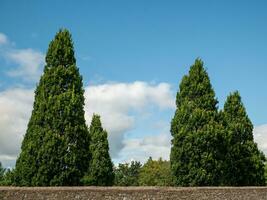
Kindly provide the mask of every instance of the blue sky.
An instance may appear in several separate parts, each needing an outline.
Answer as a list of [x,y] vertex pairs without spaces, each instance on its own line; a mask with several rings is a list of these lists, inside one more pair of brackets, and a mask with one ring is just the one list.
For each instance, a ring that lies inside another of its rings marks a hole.
[[[0,4],[0,31],[6,38],[6,42],[0,46],[0,98],[5,98],[9,91],[14,91],[19,88],[28,92],[34,88],[43,66],[42,60],[49,43],[53,38],[56,32],[62,27],[69,29],[73,36],[78,66],[84,79],[84,84],[90,95],[93,89],[113,88],[123,86],[119,90],[124,94],[131,87],[144,88],[140,91],[152,91],[146,102],[139,95],[140,90],[136,89],[139,105],[127,105],[123,113],[134,121],[127,129],[121,129],[124,142],[119,149],[121,153],[113,158],[117,161],[131,159],[130,155],[123,153],[126,148],[136,142],[141,145],[163,132],[168,132],[169,121],[173,115],[174,109],[171,103],[162,106],[161,100],[153,101],[159,98],[155,93],[160,90],[166,99],[173,99],[179,83],[183,75],[187,73],[195,58],[200,57],[204,62],[209,74],[221,107],[230,91],[239,90],[248,113],[255,126],[260,128],[261,135],[266,133],[267,115],[266,105],[267,99],[266,85],[267,65],[267,21],[267,1],[252,1],[163,1],[142,0],[130,1],[120,0],[102,1],[54,1],[50,0],[42,1],[12,1],[2,0]],[[36,57],[25,63],[30,65],[36,63],[36,73],[32,74],[13,71],[26,69],[19,56],[13,52]],[[111,120],[104,120],[108,128]],[[159,84],[167,84],[165,88],[160,88]],[[94,105],[98,100],[92,100],[90,104]],[[131,101],[134,95],[127,94]],[[88,106],[90,113],[95,111]],[[4,154],[5,150],[0,150],[0,154]],[[30,115],[26,114],[24,121]],[[12,158],[5,156],[7,160]],[[132,141],[136,139],[143,141]],[[155,124],[160,125],[155,128]],[[9,127],[7,131],[13,128]]]

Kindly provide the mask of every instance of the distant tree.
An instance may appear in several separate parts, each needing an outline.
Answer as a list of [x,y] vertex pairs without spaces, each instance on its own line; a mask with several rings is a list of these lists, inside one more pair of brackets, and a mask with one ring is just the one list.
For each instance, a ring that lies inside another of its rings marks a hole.
[[222,114],[223,116],[223,122],[227,132],[228,152],[226,158],[226,164],[227,173],[225,173],[226,185],[238,186],[261,185],[265,185],[264,168],[264,163],[265,159],[264,155],[258,148],[256,144],[253,139],[253,126],[246,112],[246,110],[241,100],[240,94],[238,92],[234,92],[227,97]]
[[92,156],[92,158],[89,164],[89,168],[87,173],[85,177],[83,179],[83,183],[86,185],[105,186],[109,186],[113,184],[114,179],[113,166],[109,153],[109,146],[108,142],[107,133],[102,127],[100,119],[100,117],[101,116],[93,114],[91,125],[89,131],[90,139],[90,143],[89,150]]
[[131,163],[119,164],[118,167],[114,168],[115,178],[115,185],[118,186],[138,186],[139,184],[139,176],[140,170],[142,166],[140,162],[136,161],[132,161]]
[[181,186],[204,186],[221,185],[223,173],[224,155],[226,153],[225,144],[224,131],[223,126],[219,123],[218,116],[217,105],[218,101],[215,97],[215,93],[210,82],[209,76],[203,66],[203,62],[199,59],[196,59],[194,64],[190,68],[189,74],[184,76],[180,84],[180,87],[176,97],[176,103],[177,109],[171,123],[172,144],[170,157],[171,169],[174,179],[174,184]]
[[0,185],[2,181],[3,181],[5,172],[5,168],[3,168],[1,161],[0,164]]
[[13,177],[13,170],[7,169],[5,169],[2,165],[0,161],[0,187],[1,185],[4,186],[9,186],[13,185],[14,180]]
[[46,63],[43,74],[35,91],[35,97],[32,114],[21,147],[21,152],[16,162],[15,177],[15,184],[22,186],[46,186],[69,185],[79,185],[81,178],[88,167],[89,158],[88,149],[89,144],[87,139],[88,132],[84,116],[84,91],[82,82],[82,78],[76,65],[73,44],[69,31],[65,30],[60,30],[50,44],[46,56]]
[[267,187],[267,162],[265,162],[265,184]]
[[3,178],[2,185],[6,186],[10,186],[14,185],[14,170],[10,169],[6,169],[5,173]]
[[173,185],[172,181],[172,177],[170,167],[170,162],[168,161],[164,161],[160,158],[158,161],[154,160],[150,157],[146,163],[145,163],[141,169],[139,179],[139,185],[148,186],[169,186]]

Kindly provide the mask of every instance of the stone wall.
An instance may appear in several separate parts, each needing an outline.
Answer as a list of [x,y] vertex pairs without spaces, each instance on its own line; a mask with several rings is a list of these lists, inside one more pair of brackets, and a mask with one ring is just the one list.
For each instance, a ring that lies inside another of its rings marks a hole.
[[153,200],[160,199],[195,200],[202,200],[206,199],[216,200],[220,199],[247,200],[267,200],[267,187],[191,187],[182,188],[166,187],[31,187],[0,187],[0,200],[10,199],[11,200],[45,200],[43,199],[52,200],[85,200],[87,199],[102,200],[106,199],[111,200],[115,199],[118,200],[146,199]]

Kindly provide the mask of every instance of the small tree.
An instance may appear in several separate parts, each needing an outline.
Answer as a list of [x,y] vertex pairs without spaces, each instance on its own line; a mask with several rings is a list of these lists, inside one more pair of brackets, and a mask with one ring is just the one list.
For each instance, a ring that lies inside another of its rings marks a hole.
[[115,185],[120,186],[138,186],[139,184],[139,178],[140,170],[142,166],[140,162],[136,161],[132,161],[131,163],[120,164],[114,169],[115,177]]
[[148,186],[169,186],[173,185],[172,182],[172,178],[171,174],[170,165],[169,161],[164,161],[160,158],[158,161],[154,160],[153,161],[151,157],[148,160],[141,169],[139,179],[139,185]]
[[106,186],[112,185],[114,180],[113,166],[109,153],[109,146],[107,137],[107,133],[102,127],[100,119],[100,116],[94,114],[92,118],[92,120],[91,125],[89,130],[90,142],[89,150],[91,154],[92,158],[90,162],[88,172],[84,178],[83,177],[83,182],[85,185]]
[[227,173],[225,173],[226,181],[226,185],[238,186],[259,185],[265,185],[264,168],[264,163],[265,159],[264,155],[258,148],[256,144],[253,139],[253,126],[246,112],[246,110],[241,100],[241,98],[238,92],[234,92],[227,97],[222,114],[223,118],[223,122],[227,132],[228,152],[226,158],[226,164]]
[[1,184],[2,183],[4,179],[5,169],[3,167],[1,161],[0,164],[0,186]]
[[218,185],[222,184],[224,156],[226,151],[224,142],[224,130],[218,121],[217,100],[208,75],[203,66],[203,62],[199,59],[196,59],[194,64],[190,68],[189,74],[184,76],[180,84],[180,87],[176,97],[176,101],[177,109],[171,123],[171,133],[173,137],[170,157],[171,167],[175,185],[186,186],[199,186]]
[[14,170],[10,169],[7,169],[5,172],[2,183],[2,185],[6,186],[10,186],[14,185]]

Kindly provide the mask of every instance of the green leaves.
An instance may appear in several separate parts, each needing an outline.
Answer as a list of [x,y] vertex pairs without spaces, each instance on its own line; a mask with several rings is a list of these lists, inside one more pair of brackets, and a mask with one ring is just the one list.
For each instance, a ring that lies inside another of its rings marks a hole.
[[223,149],[224,137],[223,127],[217,122],[217,105],[218,101],[215,97],[215,93],[213,90],[207,73],[203,67],[203,63],[201,60],[197,59],[190,69],[189,74],[183,77],[176,99],[177,109],[171,124],[171,131],[173,138],[170,158],[172,171],[176,185],[189,186],[219,185],[222,174],[222,167],[223,157],[221,153],[218,149]]
[[[115,171],[115,180],[117,185],[156,185],[160,186],[169,185],[191,186],[240,185],[263,185],[265,181],[264,174],[264,156],[253,140],[253,126],[247,114],[238,91],[228,97],[223,110],[218,113],[218,103],[208,75],[200,59],[196,59],[190,69],[189,74],[184,76],[180,84],[176,99],[177,108],[171,123],[172,144],[170,158],[170,162],[160,160],[155,162],[150,158],[142,168],[140,163],[136,162],[119,166]],[[59,31],[49,46],[46,57],[46,63],[43,74],[35,91],[35,97],[32,114],[21,147],[21,152],[17,160],[15,170],[6,173],[6,184],[13,182],[19,186],[46,186],[87,185],[108,186],[113,184],[114,178],[113,165],[109,153],[109,146],[107,136],[107,132],[103,129],[99,115],[94,115],[89,130],[86,125],[84,115],[84,92],[82,78],[76,65],[73,44],[70,33],[65,29]],[[0,182],[3,177],[4,172],[0,164]]]
[[173,138],[170,158],[172,174],[174,175],[175,184],[183,186],[230,185],[236,186],[257,185],[263,185],[265,181],[264,174],[264,163],[265,159],[263,153],[259,151],[257,146],[253,139],[253,125],[248,117],[240,96],[238,92],[235,92],[228,97],[223,110],[218,113],[217,102],[207,73],[204,69],[202,60],[197,59],[194,64],[190,69],[189,74],[183,77],[176,99],[177,109],[171,124],[171,131]]
[[1,162],[0,163],[0,186],[12,186],[14,182],[14,171],[12,170],[3,168]]
[[36,186],[63,185],[79,185],[81,179],[88,167],[90,156],[88,150],[89,143],[88,136],[88,132],[84,117],[84,91],[82,87],[82,78],[76,65],[74,54],[73,44],[70,33],[66,30],[60,30],[56,35],[54,40],[50,43],[46,57],[46,64],[45,68],[35,92],[35,98],[33,110],[21,148],[21,152],[16,164],[15,179],[17,185]]
[[0,182],[2,182],[4,178],[5,170],[2,166],[2,164],[0,161]]
[[139,177],[139,185],[142,186],[171,186],[173,185],[172,181],[172,177],[170,169],[170,162],[168,161],[164,161],[160,158],[159,160],[152,160],[151,156],[141,169]]
[[222,114],[223,123],[227,133],[227,144],[226,165],[226,174],[225,172],[226,185],[242,186],[253,185],[265,185],[264,168],[264,163],[265,159],[263,153],[259,151],[257,146],[253,139],[253,126],[247,114],[238,92],[234,92],[229,95],[226,100]]
[[91,127],[90,125],[89,132],[89,136],[90,140],[89,151],[91,154],[91,159],[89,165],[88,171],[84,177],[83,177],[82,181],[84,185],[85,185],[108,186],[113,184],[114,179],[113,166],[109,153],[109,148],[107,136],[107,133],[102,127],[100,119],[100,116],[94,114],[92,118]]
[[114,169],[115,177],[115,185],[118,186],[138,186],[139,184],[139,178],[140,170],[142,166],[140,162],[136,161],[132,161],[131,163],[120,164]]
[[61,29],[56,35],[54,39],[49,45],[49,47],[46,56],[46,63],[45,70],[46,70],[52,67],[57,67],[61,65],[64,67],[68,67],[72,65],[76,65],[76,61],[74,55],[73,43],[71,37],[71,35],[68,30],[65,29]]
[[171,186],[173,185],[171,172],[170,167],[170,163],[169,161],[165,161],[160,158],[159,160],[154,160],[150,157],[144,165],[142,166],[140,162],[134,161],[130,163],[120,164],[114,169],[115,175],[115,185],[118,186]]

